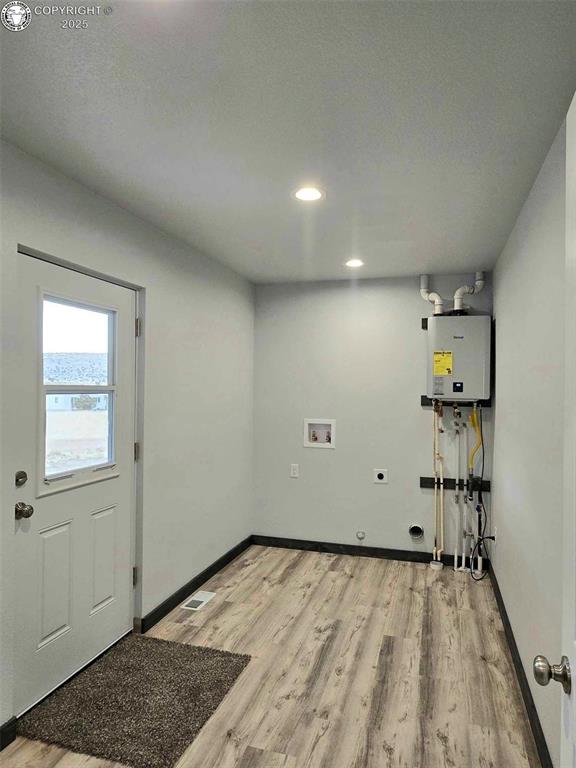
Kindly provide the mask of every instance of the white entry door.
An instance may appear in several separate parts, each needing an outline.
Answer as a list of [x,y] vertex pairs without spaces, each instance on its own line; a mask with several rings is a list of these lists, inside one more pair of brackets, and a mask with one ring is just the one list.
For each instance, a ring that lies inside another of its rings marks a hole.
[[16,594],[16,712],[22,713],[131,629],[133,617],[132,566],[133,562],[135,386],[135,291],[26,256],[21,256],[19,306],[14,343],[18,345],[19,369],[11,372],[18,384],[18,433],[10,436],[11,449],[19,470],[28,476],[16,482],[15,532]]

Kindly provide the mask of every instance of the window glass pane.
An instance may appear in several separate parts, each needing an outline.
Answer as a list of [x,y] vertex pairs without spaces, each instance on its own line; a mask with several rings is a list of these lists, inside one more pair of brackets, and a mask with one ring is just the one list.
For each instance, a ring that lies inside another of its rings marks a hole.
[[113,313],[62,303],[54,299],[45,299],[43,303],[43,352],[44,384],[83,385],[105,385],[109,383],[110,370],[109,329]]
[[45,473],[46,477],[79,469],[112,462],[110,433],[112,396],[108,393],[59,393],[55,395],[46,395],[46,458]]

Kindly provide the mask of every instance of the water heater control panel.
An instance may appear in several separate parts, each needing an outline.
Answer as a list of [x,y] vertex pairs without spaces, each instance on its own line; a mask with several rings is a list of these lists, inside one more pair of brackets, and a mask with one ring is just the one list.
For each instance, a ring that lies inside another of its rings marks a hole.
[[491,374],[491,317],[484,315],[436,315],[428,319],[427,338],[427,396],[432,399],[451,401],[467,401],[484,400],[490,398]]

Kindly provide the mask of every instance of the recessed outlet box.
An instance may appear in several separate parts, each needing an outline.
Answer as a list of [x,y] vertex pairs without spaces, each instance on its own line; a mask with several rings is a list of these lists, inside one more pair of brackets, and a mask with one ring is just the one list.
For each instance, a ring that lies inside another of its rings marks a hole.
[[388,469],[373,469],[373,482],[377,484],[388,484]]

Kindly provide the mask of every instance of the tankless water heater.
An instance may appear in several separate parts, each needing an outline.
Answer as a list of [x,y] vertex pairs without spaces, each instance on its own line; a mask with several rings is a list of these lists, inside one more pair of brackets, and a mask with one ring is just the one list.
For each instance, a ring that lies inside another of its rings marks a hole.
[[428,319],[427,374],[427,394],[429,398],[447,401],[474,401],[488,399],[490,395],[491,371],[491,317],[484,315],[436,315]]

